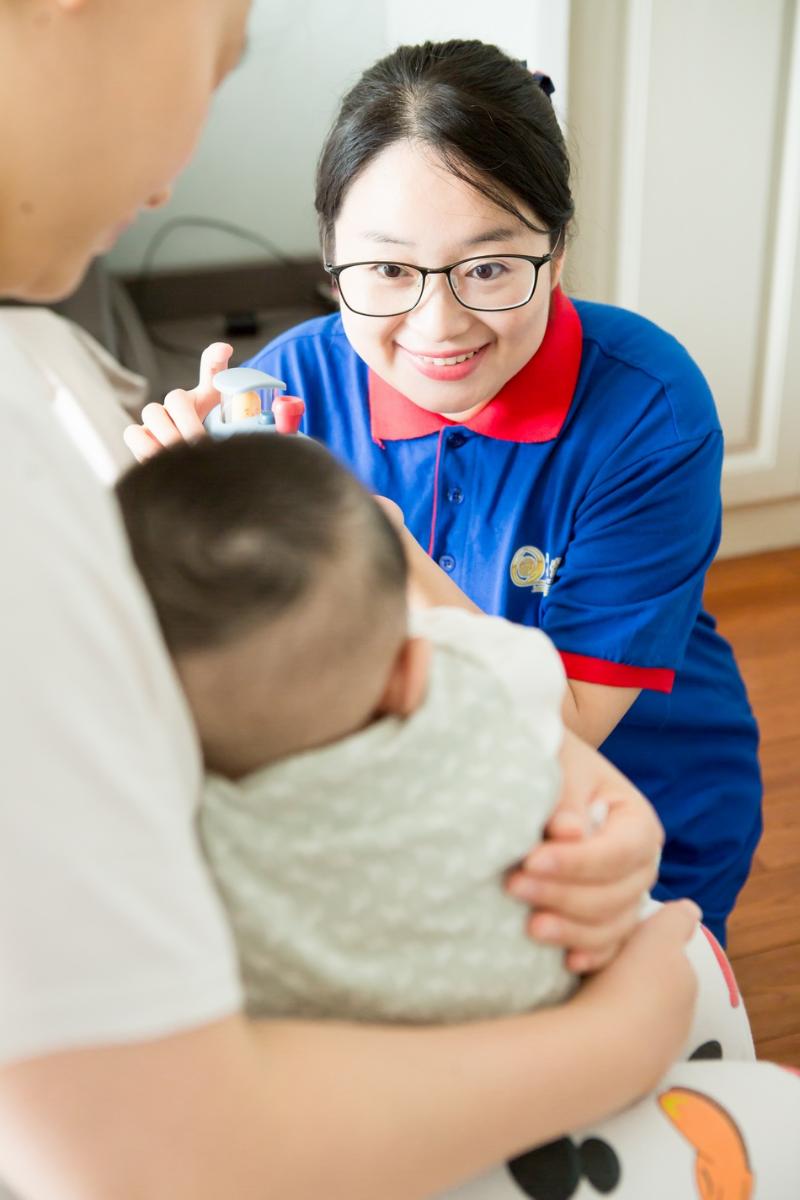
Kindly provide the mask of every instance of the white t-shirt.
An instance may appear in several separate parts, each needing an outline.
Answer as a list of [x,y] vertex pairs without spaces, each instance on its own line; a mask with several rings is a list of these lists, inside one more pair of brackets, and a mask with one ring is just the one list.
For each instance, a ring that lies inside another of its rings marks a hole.
[[0,667],[0,1064],[70,1047],[151,1038],[219,1018],[240,1007],[240,989],[232,942],[195,838],[195,817],[200,781],[200,760],[192,727],[144,591],[136,577],[111,495],[92,474],[54,420],[54,383],[27,358],[13,334],[0,329]]

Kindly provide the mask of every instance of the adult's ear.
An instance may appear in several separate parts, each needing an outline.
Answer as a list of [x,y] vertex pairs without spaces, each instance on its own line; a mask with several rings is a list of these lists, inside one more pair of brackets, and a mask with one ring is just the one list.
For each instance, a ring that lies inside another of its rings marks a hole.
[[555,289],[560,283],[566,257],[566,250],[564,247],[560,252],[557,258],[551,260],[550,264],[551,268],[551,290]]
[[382,716],[392,715],[406,717],[419,708],[426,694],[431,654],[431,645],[425,638],[411,637],[404,640],[398,651],[391,669],[387,684],[378,706],[377,715]]

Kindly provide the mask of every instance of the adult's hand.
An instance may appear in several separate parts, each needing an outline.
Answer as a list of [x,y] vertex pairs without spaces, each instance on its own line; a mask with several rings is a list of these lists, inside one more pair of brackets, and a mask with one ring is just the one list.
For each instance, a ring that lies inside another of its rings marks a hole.
[[186,440],[194,440],[205,435],[203,420],[221,400],[219,394],[213,386],[213,378],[220,371],[226,368],[233,352],[232,346],[224,343],[214,343],[205,349],[201,357],[198,383],[192,390],[176,389],[168,393],[162,405],[156,402],[146,405],[142,412],[142,423],[129,425],[124,432],[125,443],[140,462],[153,456],[166,446]]
[[545,840],[527,856],[520,868],[509,875],[507,886],[512,895],[535,908],[529,922],[529,932],[536,940],[565,947],[569,969],[584,973],[598,969],[611,960],[639,923],[643,898],[656,881],[664,831],[651,805],[629,781],[600,755],[567,730],[562,755],[564,781],[561,798],[546,827]]

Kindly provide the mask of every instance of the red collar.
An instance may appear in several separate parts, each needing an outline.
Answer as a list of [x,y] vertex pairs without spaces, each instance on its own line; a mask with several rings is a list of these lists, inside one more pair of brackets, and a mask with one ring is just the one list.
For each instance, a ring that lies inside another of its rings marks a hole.
[[[579,372],[582,349],[582,330],[579,316],[572,303],[558,287],[553,294],[547,328],[540,348],[515,376],[508,381],[493,400],[470,421],[462,426],[488,437],[521,443],[537,443],[552,440],[560,433],[572,400]],[[373,441],[413,439],[435,433],[456,423],[441,415],[422,409],[370,370],[369,375],[369,401]]]

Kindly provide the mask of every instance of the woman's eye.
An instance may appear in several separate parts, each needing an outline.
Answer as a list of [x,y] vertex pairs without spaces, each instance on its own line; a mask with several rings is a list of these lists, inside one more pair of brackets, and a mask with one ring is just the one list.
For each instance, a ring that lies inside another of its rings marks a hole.
[[489,282],[494,281],[500,277],[506,270],[505,264],[498,262],[484,262],[475,265],[469,272],[471,277],[483,282]]
[[398,264],[386,263],[380,263],[376,265],[377,274],[382,278],[388,280],[395,280],[401,278],[405,273],[402,267]]

